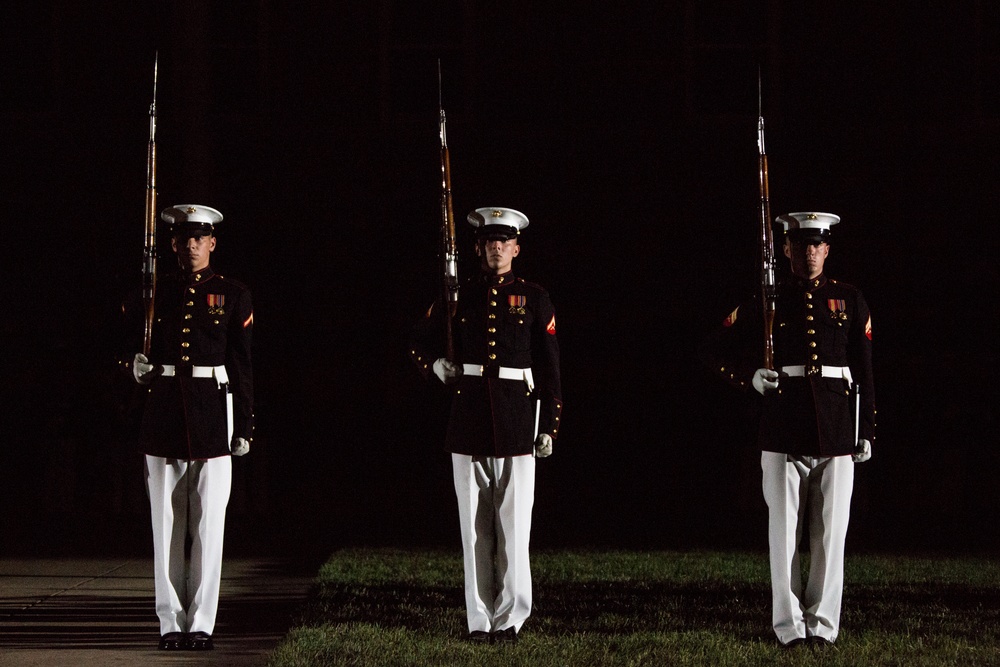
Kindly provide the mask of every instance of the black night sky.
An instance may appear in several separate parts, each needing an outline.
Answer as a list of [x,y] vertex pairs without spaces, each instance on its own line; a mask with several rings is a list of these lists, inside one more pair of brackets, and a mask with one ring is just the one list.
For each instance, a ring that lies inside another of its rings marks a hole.
[[[325,551],[343,544],[459,545],[449,459],[442,447],[447,401],[443,388],[422,381],[406,357],[407,332],[437,294],[439,199],[437,60],[442,64],[462,279],[475,271],[465,213],[479,206],[512,206],[530,217],[515,271],[549,288],[557,310],[563,359],[564,425],[553,457],[539,464],[533,542],[539,548],[586,545],[636,548],[765,547],[766,532],[752,398],[730,391],[699,366],[695,346],[756,285],[758,67],[767,129],[772,214],[815,209],[841,215],[826,273],[862,288],[873,312],[878,433],[872,461],[858,467],[849,550],[990,551],[998,547],[996,339],[1000,326],[997,264],[1000,11],[987,0],[909,3],[680,0],[650,3],[531,3],[470,0],[303,3],[44,1],[0,9],[0,226],[3,230],[0,438],[0,551],[148,548],[145,501],[129,408],[134,387],[117,370],[120,300],[140,282],[148,127],[154,53],[158,50],[158,208],[189,202],[215,206],[225,214],[214,265],[251,286],[255,304],[256,439],[250,457],[237,461],[229,528],[233,548]],[[164,242],[161,268],[173,262]]]

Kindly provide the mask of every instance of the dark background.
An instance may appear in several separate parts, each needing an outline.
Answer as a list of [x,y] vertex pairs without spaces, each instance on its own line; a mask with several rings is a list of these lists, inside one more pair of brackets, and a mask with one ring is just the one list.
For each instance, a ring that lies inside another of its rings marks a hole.
[[[510,206],[529,215],[516,272],[547,286],[558,309],[566,421],[552,458],[539,463],[533,542],[536,547],[761,548],[767,543],[752,397],[729,390],[698,365],[694,348],[756,285],[758,67],[767,129],[772,213],[815,209],[841,214],[827,274],[862,287],[873,312],[879,428],[872,461],[858,468],[849,546],[853,550],[991,551],[1000,546],[996,390],[998,303],[996,192],[1000,22],[995,4],[982,0],[913,3],[681,0],[652,3],[526,3],[492,0],[338,2],[87,2],[47,0],[0,10],[0,227],[1,231],[0,550],[12,552],[149,550],[146,502],[130,409],[135,387],[116,369],[121,298],[140,283],[148,126],[154,52],[159,51],[158,207],[203,202],[226,214],[213,264],[251,286],[255,301],[256,434],[251,455],[237,461],[226,548],[320,554],[344,544],[459,545],[449,459],[442,449],[447,397],[438,384],[422,382],[406,357],[407,331],[436,295],[439,198],[437,59],[442,63],[462,278],[475,271],[465,213],[479,206]],[[161,268],[172,266],[169,245],[163,244]]]

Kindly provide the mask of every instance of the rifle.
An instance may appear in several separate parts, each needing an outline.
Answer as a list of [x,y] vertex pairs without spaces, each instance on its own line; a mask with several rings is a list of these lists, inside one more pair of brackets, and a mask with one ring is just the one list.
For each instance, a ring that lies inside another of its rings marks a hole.
[[447,309],[445,313],[446,341],[446,358],[450,361],[455,359],[452,319],[457,309],[459,287],[457,273],[457,252],[451,186],[450,158],[446,134],[446,116],[442,105],[441,66],[439,58],[438,63],[439,93],[439,113],[440,155],[442,178],[441,207],[441,251],[443,275],[443,301]]
[[774,254],[773,231],[771,225],[771,217],[769,203],[769,188],[767,158],[764,140],[764,119],[762,113],[761,83],[759,73],[758,82],[759,108],[758,123],[758,161],[760,204],[760,214],[761,286],[764,328],[764,367],[774,371],[773,327],[777,294],[775,280],[776,260]]
[[152,102],[149,109],[149,136],[147,156],[147,174],[145,216],[145,237],[142,273],[142,295],[145,312],[145,321],[143,347],[143,354],[148,357],[151,349],[151,339],[154,316],[154,306],[156,286],[156,221],[157,217],[156,204],[156,145],[155,141],[156,123],[156,95],[158,71],[158,51],[154,61],[154,81]]

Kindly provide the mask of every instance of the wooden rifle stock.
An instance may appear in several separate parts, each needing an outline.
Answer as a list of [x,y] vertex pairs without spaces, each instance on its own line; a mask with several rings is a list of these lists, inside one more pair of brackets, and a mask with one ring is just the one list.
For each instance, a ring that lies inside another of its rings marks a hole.
[[158,54],[154,66],[154,77],[153,100],[149,109],[150,131],[147,154],[147,171],[145,213],[145,235],[142,274],[142,295],[145,312],[145,320],[143,344],[143,354],[148,358],[150,354],[153,323],[156,286],[156,222],[157,218],[156,191],[156,88],[158,69]]

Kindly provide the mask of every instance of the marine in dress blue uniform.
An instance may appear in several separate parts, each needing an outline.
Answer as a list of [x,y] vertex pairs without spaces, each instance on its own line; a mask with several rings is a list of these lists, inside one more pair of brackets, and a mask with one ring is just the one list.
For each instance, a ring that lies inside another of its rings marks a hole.
[[[179,271],[157,281],[150,355],[136,354],[131,363],[136,382],[148,386],[138,444],[145,457],[146,484],[150,499],[153,534],[156,611],[160,621],[160,649],[211,650],[220,588],[225,515],[231,488],[231,456],[247,454],[252,438],[253,388],[251,349],[253,314],[250,292],[243,284],[214,272],[209,261],[216,244],[215,225],[222,221],[222,214],[209,206],[185,205],[165,209],[160,217],[171,226],[172,247],[178,258]],[[142,332],[142,309],[135,302],[126,311],[133,332]],[[185,541],[190,539],[190,551],[186,554]]]
[[[855,463],[870,459],[875,426],[871,317],[867,303],[858,288],[827,277],[823,270],[830,246],[831,227],[841,219],[834,214],[801,211],[777,217],[785,231],[783,249],[791,264],[791,275],[779,284],[773,326],[775,370],[758,368],[763,338],[763,319],[759,297],[735,309],[703,348],[706,361],[723,379],[740,388],[752,386],[763,396],[759,436],[764,494],[769,510],[769,536],[774,630],[782,646],[834,643],[838,635],[842,600],[844,544],[848,526]],[[808,514],[810,567],[804,591],[800,573],[798,544]]]
[[559,432],[562,404],[555,312],[547,290],[513,274],[512,264],[520,249],[518,237],[529,221],[521,212],[493,206],[469,213],[468,220],[476,229],[476,250],[481,262],[481,272],[463,285],[452,322],[456,359],[444,359],[444,314],[437,303],[416,328],[410,355],[424,376],[434,375],[454,389],[445,444],[453,459],[453,473],[459,508],[464,553],[466,606],[469,635],[472,640],[513,641],[531,611],[531,580],[528,548],[533,500],[535,457],[549,456]]

